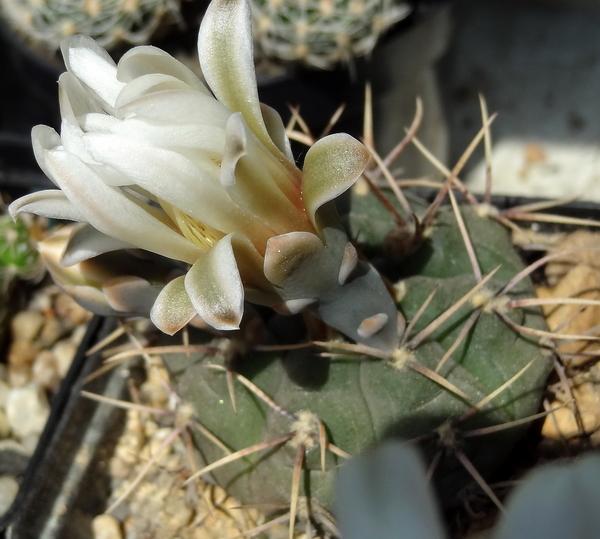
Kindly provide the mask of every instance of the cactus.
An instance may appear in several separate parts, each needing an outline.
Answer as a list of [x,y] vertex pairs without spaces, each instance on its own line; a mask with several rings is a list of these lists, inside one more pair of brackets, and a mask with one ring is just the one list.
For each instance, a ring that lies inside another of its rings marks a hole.
[[[354,460],[340,474],[337,489],[336,512],[344,539],[360,539],[371,536],[383,539],[402,537],[409,539],[442,539],[446,537],[428,485],[422,460],[414,448],[398,443],[388,443]],[[600,536],[600,521],[596,509],[599,499],[600,457],[590,454],[575,461],[545,466],[529,474],[510,497],[504,514],[491,534],[480,532],[494,539],[514,539],[524,537],[551,539],[584,539]]]
[[[208,9],[199,34],[199,57],[206,83],[163,51],[150,47],[133,48],[116,65],[102,47],[82,36],[67,39],[62,47],[68,71],[59,78],[62,134],[42,125],[32,130],[36,160],[58,188],[34,193],[17,200],[8,208],[13,216],[28,212],[81,222],[70,234],[47,244],[45,255],[56,279],[80,302],[103,313],[148,314],[158,329],[171,336],[190,323],[209,325],[213,332],[189,333],[194,346],[165,358],[179,395],[193,407],[201,426],[195,436],[198,453],[207,466],[194,475],[209,474],[244,503],[290,506],[292,529],[301,496],[311,513],[324,515],[332,508],[333,478],[340,462],[387,437],[417,438],[435,463],[437,484],[447,501],[473,476],[479,481],[502,461],[523,429],[515,428],[535,412],[551,362],[538,337],[548,335],[538,307],[523,307],[514,299],[533,295],[533,288],[503,226],[491,218],[507,219],[475,203],[459,209],[452,193],[460,166],[451,173],[431,206],[398,196],[398,204],[373,187],[368,193],[350,187],[365,173],[370,151],[347,134],[330,135],[314,143],[306,154],[302,172],[297,168],[279,115],[259,103],[252,62],[251,9],[244,0],[215,0]],[[350,194],[345,231],[335,201],[345,192]],[[438,205],[448,195],[453,208]]]
[[341,61],[347,61],[353,57],[368,55],[372,50],[380,36],[394,24],[407,16],[410,12],[409,3],[389,0],[252,0],[252,5],[254,24],[254,37],[260,51],[268,57],[289,62],[297,61],[322,69],[329,69]]
[[[453,455],[456,450],[483,473],[489,473],[503,460],[522,430],[516,428],[480,438],[463,438],[462,432],[510,422],[535,413],[550,364],[546,354],[533,337],[521,336],[493,311],[498,310],[519,325],[542,330],[546,325],[538,309],[507,309],[509,298],[534,295],[531,283],[525,278],[506,295],[495,296],[523,267],[504,228],[467,206],[461,212],[482,272],[490,278],[467,302],[426,337],[421,332],[477,285],[455,216],[447,207],[440,211],[422,246],[399,267],[387,266],[403,276],[397,284],[399,310],[410,324],[433,291],[434,295],[398,350],[388,356],[369,349],[348,347],[336,338],[316,347],[277,351],[252,351],[240,357],[239,348],[220,338],[210,342],[221,354],[168,355],[165,360],[181,396],[193,405],[202,424],[233,452],[260,446],[262,450],[215,469],[208,467],[216,481],[245,503],[289,505],[293,501],[294,467],[300,451],[306,450],[299,487],[300,495],[310,498],[311,504],[331,511],[335,470],[345,452],[353,455],[388,437],[423,438],[425,451],[431,459],[441,450],[449,455],[438,464],[437,481],[447,503],[470,478]],[[349,219],[351,235],[359,238],[361,248],[379,258],[384,257],[385,232],[391,225],[374,195],[353,194]],[[198,432],[195,440],[206,464],[225,457],[223,449]],[[470,324],[475,312],[478,319],[438,372],[443,381],[431,375],[466,325]],[[470,408],[512,379],[511,385],[475,414]],[[237,378],[231,398],[227,375],[228,369]],[[328,447],[324,475],[321,470],[321,447]],[[321,444],[320,424],[332,446]],[[282,320],[271,320],[270,327],[276,327]],[[273,402],[260,398],[264,391]],[[319,358],[322,349],[331,353]],[[256,391],[246,380],[260,388]]]
[[0,13],[13,29],[31,42],[41,45],[51,51],[56,51],[65,37],[77,34],[84,34],[92,37],[105,47],[109,49],[122,42],[136,44],[147,43],[161,22],[168,16],[176,19],[179,15],[179,4],[177,0],[49,0],[45,1],[29,0],[2,0]]
[[20,276],[26,278],[36,274],[40,269],[40,264],[38,254],[29,234],[29,229],[22,220],[14,221],[7,214],[0,217],[0,274],[2,277],[2,289],[5,291],[14,277]]

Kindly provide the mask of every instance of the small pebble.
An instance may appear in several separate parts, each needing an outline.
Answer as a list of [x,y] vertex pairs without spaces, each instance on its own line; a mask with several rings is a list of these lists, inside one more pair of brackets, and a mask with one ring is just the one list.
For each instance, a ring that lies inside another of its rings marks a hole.
[[40,349],[37,343],[20,340],[11,343],[8,352],[8,382],[11,387],[20,387],[31,381],[31,366]]
[[28,310],[33,311],[45,312],[50,310],[52,307],[52,297],[50,293],[45,288],[44,290],[37,292],[32,299],[29,305]]
[[42,347],[50,347],[55,343],[62,337],[64,333],[64,329],[58,319],[54,316],[48,316],[41,332],[39,336],[39,342]]
[[77,350],[77,346],[69,339],[64,339],[57,342],[52,349],[52,353],[56,363],[58,374],[61,378],[65,378]]
[[11,476],[0,476],[0,517],[9,509],[13,502],[16,496],[19,489],[19,485],[15,478]]
[[87,324],[82,324],[75,328],[69,340],[73,344],[77,347],[78,347],[82,340],[87,330]]
[[90,318],[90,313],[74,301],[71,297],[64,293],[57,294],[54,305],[57,316],[68,320],[70,326],[74,327],[84,323]]
[[62,377],[58,368],[58,363],[53,353],[49,350],[42,350],[36,357],[32,367],[32,380],[42,387],[51,391],[55,390],[58,386]]
[[26,341],[30,342],[34,340],[39,333],[43,326],[46,318],[40,312],[32,311],[22,311],[15,315],[11,322],[11,328],[12,336],[14,341]]
[[31,435],[39,435],[42,431],[49,415],[50,409],[45,393],[41,387],[37,384],[32,382],[22,387],[12,389],[9,393],[6,408],[6,412],[10,426],[14,434],[17,438],[22,439]]
[[122,539],[123,536],[121,530],[119,522],[115,518],[110,515],[102,514],[95,517],[92,522],[93,539]]

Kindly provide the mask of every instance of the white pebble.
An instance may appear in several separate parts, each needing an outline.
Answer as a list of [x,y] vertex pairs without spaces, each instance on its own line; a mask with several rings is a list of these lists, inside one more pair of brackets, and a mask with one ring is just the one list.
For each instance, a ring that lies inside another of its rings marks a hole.
[[59,376],[63,378],[66,376],[76,352],[77,348],[75,344],[68,339],[64,339],[55,344],[52,349],[52,353],[55,359]]
[[12,431],[17,438],[22,439],[31,435],[39,435],[42,431],[49,415],[50,409],[45,393],[38,384],[32,382],[24,386],[11,389],[8,396],[6,407],[7,417]]
[[32,368],[32,377],[34,382],[35,382],[45,389],[53,390],[57,388],[60,382],[61,377],[58,371],[58,365],[54,355],[50,350],[42,350],[35,358]]
[[0,476],[0,517],[9,509],[13,502],[16,496],[19,489],[19,484],[13,476]]
[[45,317],[41,313],[33,311],[21,311],[14,316],[11,322],[11,328],[13,340],[17,341],[19,340],[32,342],[39,333],[45,321]]
[[106,514],[102,514],[95,517],[92,522],[93,539],[122,539],[123,536],[121,531],[119,522],[112,516]]

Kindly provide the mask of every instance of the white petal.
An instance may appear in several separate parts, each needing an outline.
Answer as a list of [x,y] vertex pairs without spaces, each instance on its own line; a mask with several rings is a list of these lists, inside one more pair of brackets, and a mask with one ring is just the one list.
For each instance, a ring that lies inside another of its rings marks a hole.
[[222,239],[208,251],[194,264],[185,277],[185,287],[193,306],[200,317],[213,327],[220,330],[229,330],[238,329],[243,313],[244,291],[243,286],[231,243],[231,234]]
[[108,114],[91,112],[81,115],[78,119],[83,130],[86,131],[99,131],[103,132],[108,131],[114,126],[119,124],[122,121]]
[[143,96],[119,108],[119,116],[123,118],[133,113],[139,117],[172,124],[188,124],[193,123],[218,126],[223,128],[232,112],[213,98],[195,91],[179,90],[166,90]]
[[262,103],[261,104],[261,110],[265,125],[269,133],[270,137],[280,150],[288,159],[290,162],[294,162],[294,157],[291,148],[289,138],[287,137],[286,130],[280,115],[276,110]]
[[[262,159],[264,155],[259,149],[253,135],[247,127],[241,113],[235,113],[229,119],[226,127],[225,146],[222,160],[220,180],[234,202],[261,218],[277,234],[281,234],[296,230],[308,229],[310,226],[302,211],[295,207],[280,189],[265,166]],[[294,185],[285,178],[286,186],[294,189]]]
[[89,223],[103,233],[146,250],[172,258],[192,263],[198,258],[202,251],[146,211],[141,202],[136,203],[128,198],[118,189],[108,186],[87,166],[75,156],[64,151],[46,151],[46,164],[71,202],[80,208]]
[[135,246],[104,234],[87,224],[83,224],[74,228],[65,247],[60,263],[63,266],[70,266],[101,254],[118,250],[135,248]]
[[61,48],[67,69],[81,81],[94,91],[101,100],[110,107],[114,107],[118,94],[125,84],[117,80],[117,69],[116,65],[107,52],[92,39],[82,35],[78,35],[62,40]]
[[254,65],[251,12],[249,3],[244,0],[213,0],[209,5],[201,23],[198,41],[198,49],[201,68],[209,86],[219,100],[234,112],[241,112],[247,124],[257,136],[275,155],[285,157],[271,139],[264,122],[260,107]]
[[137,185],[158,198],[171,204],[198,220],[226,234],[238,230],[247,231],[250,237],[265,240],[272,235],[272,231],[252,215],[234,204],[216,178],[212,177],[179,153],[146,145],[121,137],[105,134],[88,134],[86,138],[86,143],[94,158],[108,164],[135,181]]
[[162,91],[175,90],[189,91],[189,85],[172,76],[158,73],[141,76],[130,82],[122,89],[117,98],[115,105],[115,109],[119,109],[131,102],[141,97]]
[[70,101],[69,93],[66,89],[66,85],[62,82],[74,77],[69,73],[64,73],[59,80],[59,101],[62,120],[61,125],[61,139],[65,150],[75,154],[83,160],[89,163],[93,161],[82,140],[83,132],[77,119]]
[[123,137],[140,140],[158,147],[173,149],[181,149],[201,151],[216,156],[222,156],[225,143],[225,131],[221,128],[208,125],[196,124],[173,125],[155,122],[138,118],[131,118],[122,121],[110,127],[110,132]]
[[55,149],[63,144],[57,132],[53,129],[44,125],[38,125],[32,128],[32,145],[35,159],[42,170],[51,181],[57,186],[56,182],[52,177],[45,163],[45,150]]
[[141,76],[153,73],[160,73],[172,76],[180,80],[200,92],[210,95],[210,92],[197,76],[192,71],[163,50],[150,46],[140,46],[134,48],[129,51],[120,59],[117,70],[117,79],[123,82],[128,83]]
[[69,220],[81,222],[85,222],[86,218],[83,212],[73,205],[62,191],[58,190],[45,190],[26,195],[16,200],[9,206],[8,210],[10,215],[14,220],[20,213],[31,213],[48,218]]

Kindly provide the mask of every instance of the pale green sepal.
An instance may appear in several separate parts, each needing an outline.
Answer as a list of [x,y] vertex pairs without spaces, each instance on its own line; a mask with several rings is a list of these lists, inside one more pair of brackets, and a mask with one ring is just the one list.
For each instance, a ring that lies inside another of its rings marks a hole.
[[234,253],[232,243],[232,233],[222,239],[198,259],[185,276],[185,288],[198,315],[211,326],[220,330],[231,330],[238,329],[243,313],[244,290]]
[[249,3],[244,0],[215,0],[209,4],[200,27],[198,42],[199,59],[202,71],[208,84],[219,101],[235,112],[241,112],[248,126],[263,143],[277,155],[282,153],[271,139],[264,122],[260,106],[254,64],[251,11]]
[[168,283],[159,294],[150,312],[150,317],[155,326],[163,332],[167,334],[172,335],[181,329],[192,320],[196,313],[185,288],[185,276],[180,276]]
[[349,188],[362,174],[370,158],[370,153],[362,144],[349,135],[341,133],[328,136],[316,142],[307,152],[303,169],[302,196],[309,219],[316,226],[315,212],[324,204],[336,198]]
[[[310,311],[330,326],[336,329],[354,341],[389,352],[395,350],[399,345],[398,322],[398,312],[395,304],[380,276],[374,268],[365,262],[359,260],[356,267],[344,285],[332,288],[319,298],[319,302],[309,307]],[[373,334],[364,330],[363,322],[369,318],[378,317],[373,320],[382,320],[387,315],[386,322],[381,329]]]
[[78,285],[61,285],[61,288],[81,306],[87,310],[102,316],[113,316],[118,314],[109,304],[102,291],[92,286]]
[[314,291],[319,289],[323,280],[327,280],[328,276],[321,264],[325,248],[321,240],[313,234],[308,232],[292,232],[272,237],[267,243],[264,264],[264,273],[268,280],[275,285],[284,289],[285,297],[291,299],[290,295],[303,298],[313,297]]
[[135,249],[136,247],[131,244],[104,234],[88,224],[79,224],[73,230],[66,244],[60,263],[63,266],[67,267],[88,259],[105,253],[123,249]]

